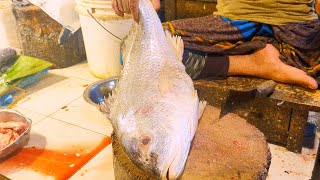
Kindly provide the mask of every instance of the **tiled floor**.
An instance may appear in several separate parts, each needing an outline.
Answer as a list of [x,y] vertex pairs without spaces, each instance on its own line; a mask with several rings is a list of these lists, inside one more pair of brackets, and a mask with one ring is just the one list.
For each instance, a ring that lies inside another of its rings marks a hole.
[[[43,179],[66,178],[72,175],[72,179],[114,179],[112,159],[112,151],[110,143],[110,136],[112,131],[112,127],[108,120],[93,106],[85,102],[82,96],[85,88],[90,84],[98,80],[89,74],[87,63],[83,63],[64,69],[51,70],[49,74],[41,79],[38,83],[26,88],[27,95],[14,106],[14,110],[18,111],[32,120],[33,124],[30,139],[27,145],[27,150],[34,153],[34,149],[44,149],[46,150],[30,157],[22,152],[0,163],[0,174],[3,174],[12,179]],[[51,167],[50,163],[59,165],[53,168],[68,169],[63,171],[44,169],[39,166],[46,166]]]
[[[13,157],[11,163],[11,158],[0,164],[0,174],[4,174],[10,178],[15,179],[54,179],[54,177],[67,177],[63,173],[69,174],[67,171],[62,172],[37,169],[41,163],[45,163],[48,167],[55,162],[70,169],[69,175],[75,180],[82,179],[114,179],[112,159],[112,150],[111,145],[107,145],[110,140],[109,137],[112,131],[111,125],[105,117],[94,107],[85,102],[82,96],[84,89],[90,84],[98,80],[89,73],[87,63],[81,63],[70,68],[53,70],[37,84],[27,88],[27,96],[16,105],[14,109],[29,117],[33,122],[30,141],[26,147],[38,149],[44,148],[51,151],[41,152],[30,161],[20,161]],[[271,167],[269,173],[268,180],[308,180],[312,172],[316,151],[315,149],[304,149],[302,154],[296,154],[286,151],[285,148],[274,145],[270,145],[273,157]],[[44,157],[45,153],[52,153],[56,151],[54,156]],[[21,166],[11,165],[16,162],[19,162]],[[70,160],[70,153],[75,160]],[[28,159],[30,156],[20,156]],[[58,152],[63,153],[56,157]],[[24,163],[30,164],[24,167]],[[26,168],[30,166],[34,168]]]

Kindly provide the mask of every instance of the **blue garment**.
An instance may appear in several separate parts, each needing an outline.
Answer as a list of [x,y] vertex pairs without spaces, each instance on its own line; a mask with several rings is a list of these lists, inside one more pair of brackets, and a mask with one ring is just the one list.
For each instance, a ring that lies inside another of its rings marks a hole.
[[230,22],[233,26],[237,27],[242,34],[245,39],[255,36],[273,37],[274,35],[270,25],[259,23],[257,23],[245,20],[231,20],[225,17],[221,17],[224,22]]

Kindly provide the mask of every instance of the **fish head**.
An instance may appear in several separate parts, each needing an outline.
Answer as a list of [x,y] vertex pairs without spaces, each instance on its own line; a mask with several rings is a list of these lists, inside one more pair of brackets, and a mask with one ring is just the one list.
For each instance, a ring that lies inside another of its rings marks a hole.
[[[122,131],[121,136],[121,142],[124,149],[130,160],[139,168],[153,176],[163,179],[177,179],[182,173],[186,162],[190,147],[190,129],[184,124],[178,123],[187,121],[180,121],[176,118],[184,117],[183,115],[175,113],[172,109],[167,109],[167,112],[162,110],[144,117],[135,116],[134,118],[140,118],[140,121],[130,121],[133,122],[142,122],[135,124],[127,124],[127,126],[133,125],[134,127],[125,128],[128,131]],[[158,123],[162,121],[166,123]]]

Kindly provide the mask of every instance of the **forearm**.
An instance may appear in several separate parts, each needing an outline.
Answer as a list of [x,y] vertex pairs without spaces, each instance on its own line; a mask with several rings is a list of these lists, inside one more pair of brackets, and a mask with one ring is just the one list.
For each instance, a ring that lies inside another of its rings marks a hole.
[[161,8],[160,1],[161,0],[151,0],[153,5],[156,11],[157,9],[157,11]]

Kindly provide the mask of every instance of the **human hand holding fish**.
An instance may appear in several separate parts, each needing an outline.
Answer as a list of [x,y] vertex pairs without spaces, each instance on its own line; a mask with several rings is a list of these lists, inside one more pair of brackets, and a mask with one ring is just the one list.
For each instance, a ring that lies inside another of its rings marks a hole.
[[[118,15],[123,17],[124,15],[124,13],[131,14],[132,14],[134,20],[138,23],[139,21],[139,15],[138,10],[139,4],[139,0],[112,0],[112,7],[115,13]],[[155,10],[159,10],[160,8],[160,0],[151,0],[152,3]]]

